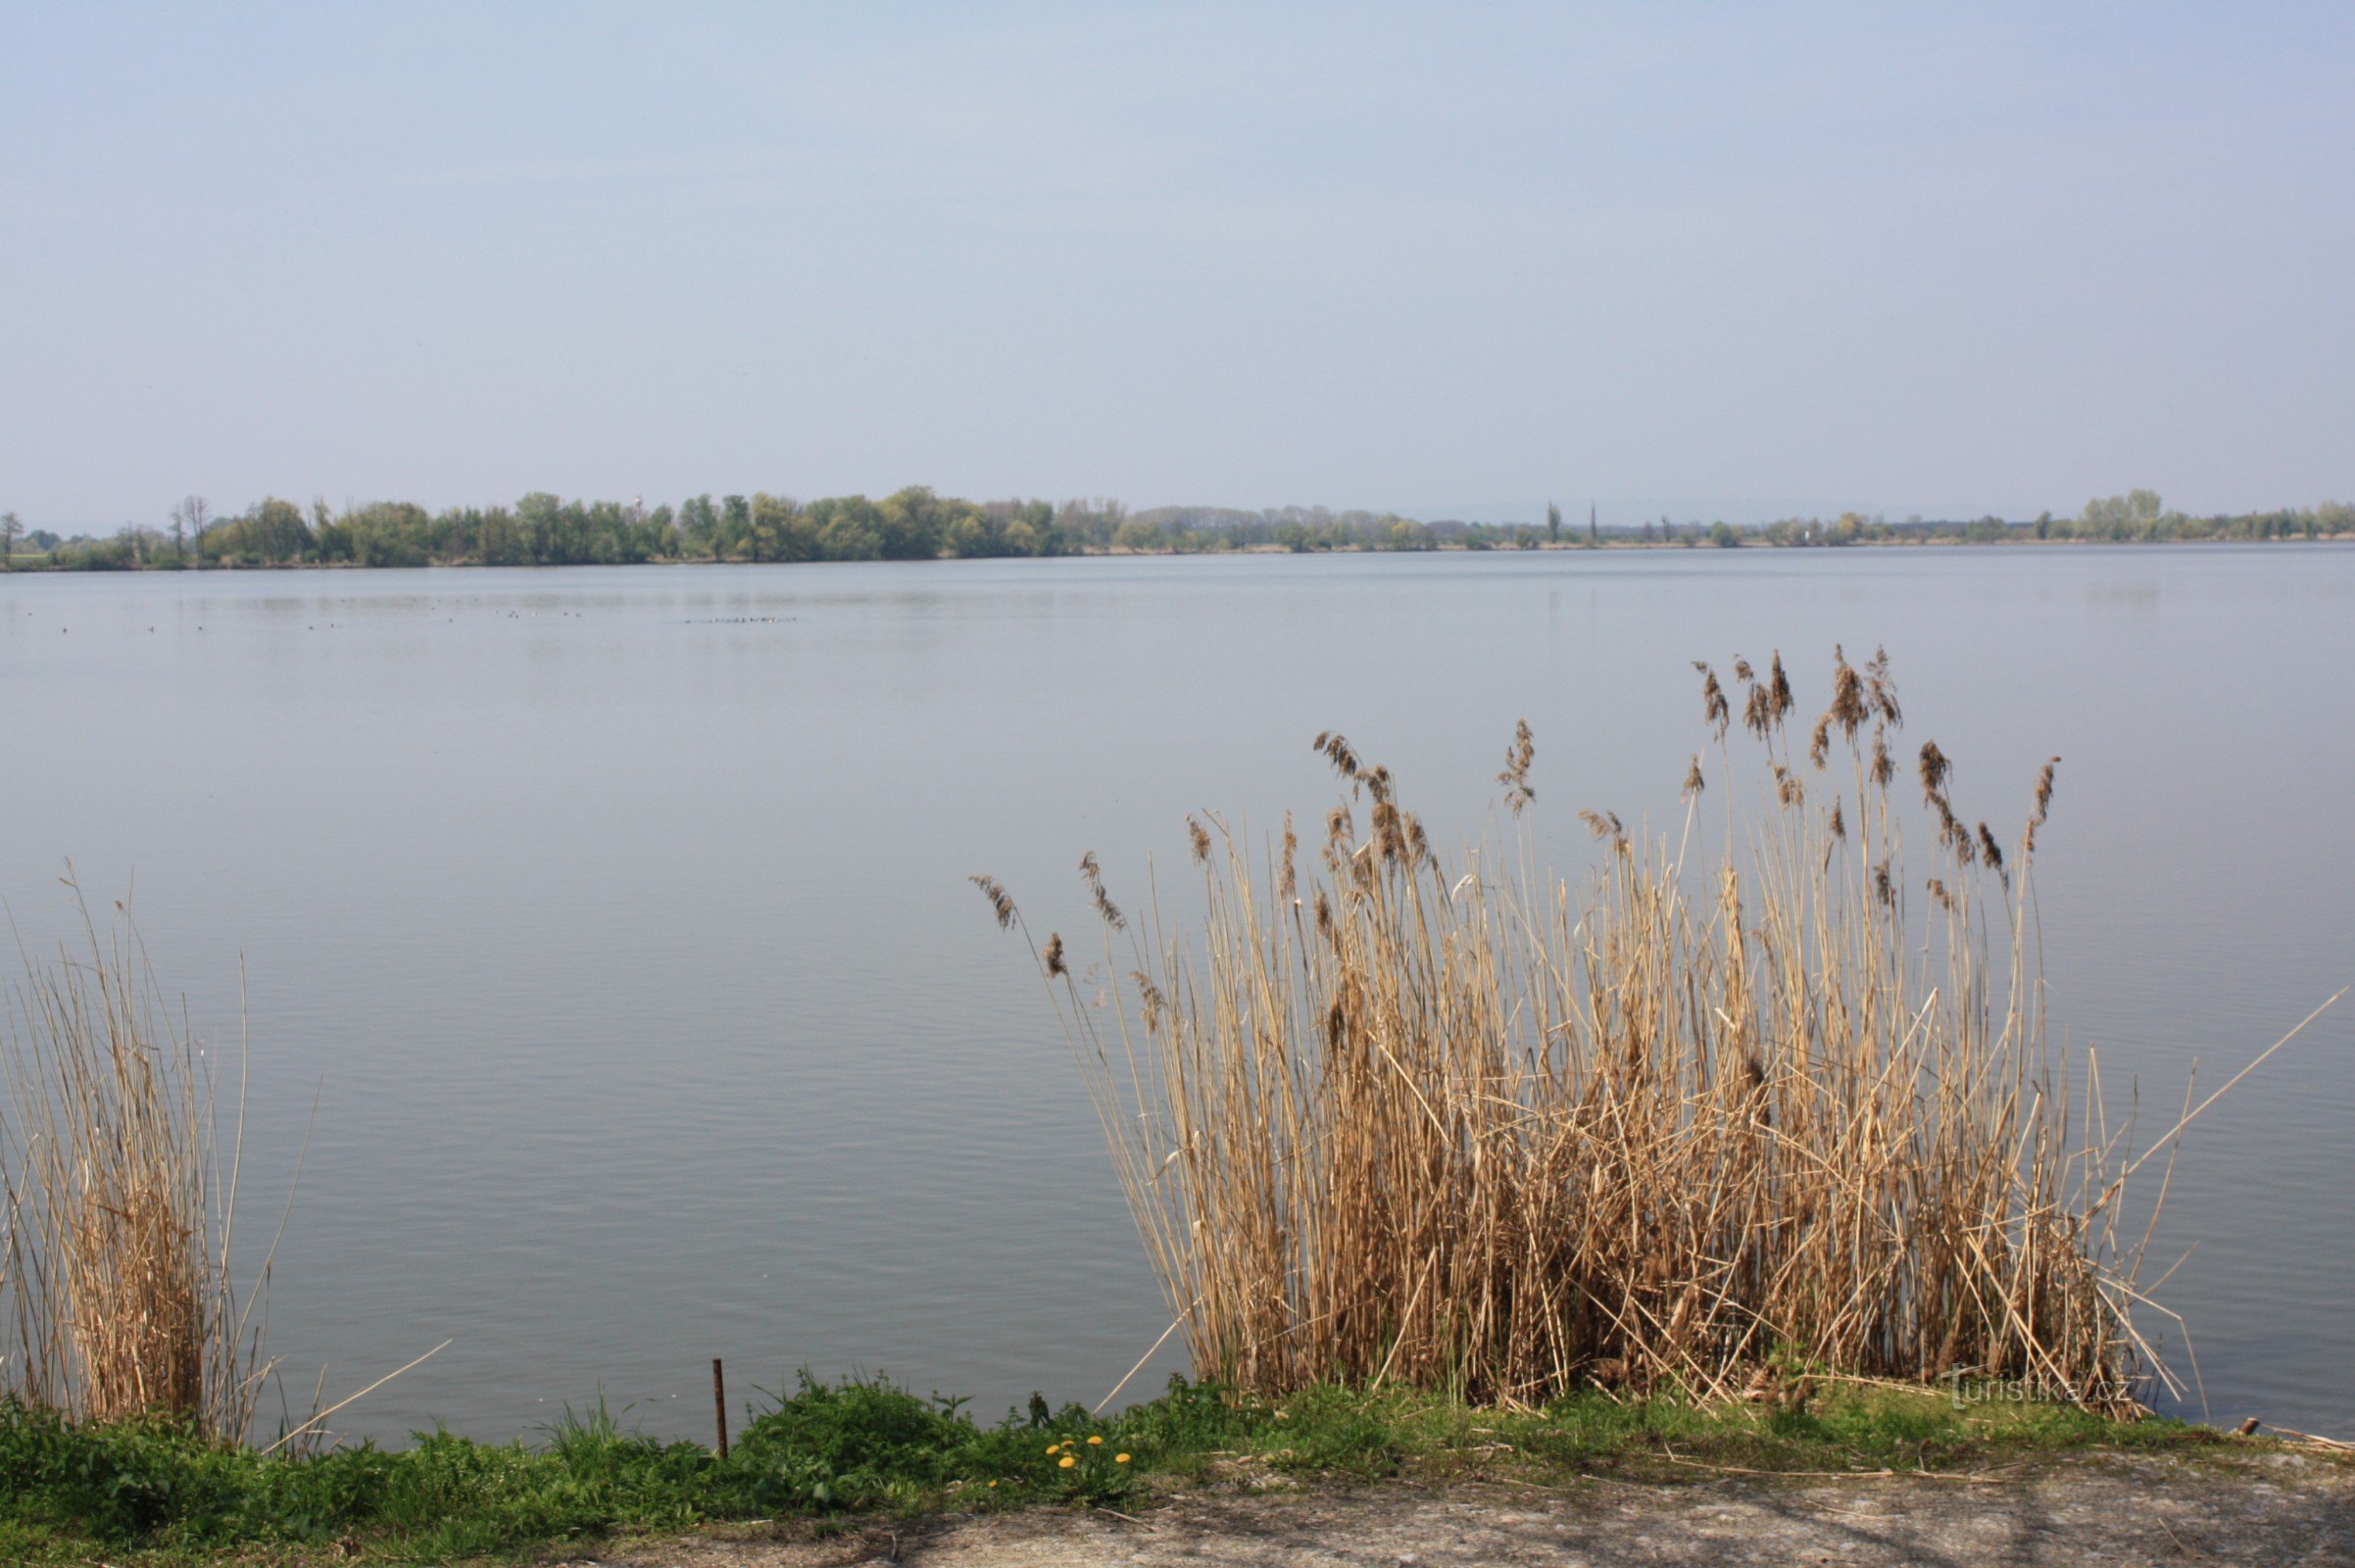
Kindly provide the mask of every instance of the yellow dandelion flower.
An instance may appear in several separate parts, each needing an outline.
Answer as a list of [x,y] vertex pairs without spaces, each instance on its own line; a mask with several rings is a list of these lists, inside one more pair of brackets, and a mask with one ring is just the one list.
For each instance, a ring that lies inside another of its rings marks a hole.
[[1052,1456],[1055,1454],[1059,1451],[1061,1445],[1058,1443],[1048,1445],[1045,1450],[1047,1455]]
[[1072,1455],[1066,1454],[1058,1461],[1058,1467],[1067,1469],[1076,1465],[1077,1461]]
[[1099,1446],[1103,1445],[1104,1439],[1099,1435],[1092,1435],[1086,1440],[1091,1446]]
[[994,1490],[999,1486],[999,1482],[997,1480],[993,1480],[988,1483],[989,1488]]
[[1115,1463],[1122,1464],[1130,1463],[1131,1455],[1126,1452],[1120,1452],[1115,1455]]

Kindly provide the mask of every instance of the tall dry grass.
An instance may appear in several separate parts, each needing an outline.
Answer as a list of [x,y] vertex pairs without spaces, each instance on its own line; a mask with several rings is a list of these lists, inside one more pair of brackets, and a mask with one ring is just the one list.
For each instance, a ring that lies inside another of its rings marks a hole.
[[242,1062],[228,1136],[223,1140],[211,1063],[165,1003],[125,913],[102,931],[83,905],[83,946],[47,961],[25,956],[25,977],[9,989],[0,1043],[0,1394],[57,1409],[75,1422],[104,1422],[156,1410],[192,1421],[223,1441],[245,1436],[271,1368],[262,1352],[269,1262],[263,1260],[254,1292],[240,1295],[229,1270],[242,1124]]
[[[1393,1380],[1493,1401],[1539,1402],[1585,1385],[1713,1397],[1755,1392],[1770,1363],[1894,1379],[2011,1378],[2092,1407],[2126,1412],[2154,1358],[2134,1325],[2145,1230],[2127,1224],[2129,1179],[2150,1159],[2104,1118],[2091,1054],[2073,1077],[2047,1045],[2032,869],[2055,784],[2050,762],[2024,794],[2021,827],[2004,837],[1960,813],[1950,762],[1933,742],[1898,760],[1903,715],[1885,657],[1858,667],[1835,656],[1829,704],[1809,721],[1781,664],[1699,670],[1707,749],[1686,771],[1684,820],[1672,835],[1629,831],[1615,815],[1586,811],[1600,862],[1576,888],[1537,873],[1529,847],[1535,740],[1522,724],[1498,779],[1515,822],[1496,840],[1448,860],[1434,850],[1389,775],[1330,733],[1315,742],[1346,789],[1306,853],[1288,818],[1280,842],[1256,852],[1217,820],[1188,824],[1208,913],[1190,941],[1131,930],[1089,855],[1081,867],[1104,934],[1103,967],[1079,972],[1058,934],[1038,955],[1094,1094],[1115,1163],[1198,1370],[1251,1391]],[[1003,887],[978,877],[1003,926],[1021,919]]]

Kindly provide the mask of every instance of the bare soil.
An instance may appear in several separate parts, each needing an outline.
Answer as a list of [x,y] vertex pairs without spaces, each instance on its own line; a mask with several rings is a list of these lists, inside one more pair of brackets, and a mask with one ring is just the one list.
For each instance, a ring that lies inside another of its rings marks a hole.
[[2290,1451],[2266,1450],[2223,1457],[2119,1456],[2053,1462],[1976,1480],[1912,1477],[1776,1478],[1696,1472],[1696,1479],[1665,1486],[1594,1477],[1557,1490],[1504,1482],[1196,1493],[1168,1497],[1128,1517],[1040,1510],[871,1524],[826,1539],[787,1539],[757,1530],[620,1544],[579,1561],[632,1568],[834,1568],[893,1564],[918,1568],[1044,1568],[1102,1564],[1250,1568],[1282,1564],[1412,1568],[1480,1564],[1545,1564],[1567,1568],[1700,1564],[1954,1565],[2355,1565],[2355,1462]]

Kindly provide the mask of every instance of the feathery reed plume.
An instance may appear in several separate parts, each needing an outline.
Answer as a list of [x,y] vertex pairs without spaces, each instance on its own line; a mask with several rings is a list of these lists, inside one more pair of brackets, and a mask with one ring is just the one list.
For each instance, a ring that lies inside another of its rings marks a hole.
[[2047,820],[2055,782],[2057,766],[2061,759],[2056,756],[2047,760],[2037,775],[2034,792],[2034,808],[2023,838],[2023,858],[2033,854],[2037,835]]
[[1843,653],[1836,646],[1833,698],[1825,716],[1829,723],[1838,725],[1845,738],[1851,741],[1871,716],[1871,705],[1865,679],[1845,661]]
[[1721,740],[1727,731],[1731,721],[1731,712],[1727,698],[1713,669],[1707,662],[1695,661],[1693,667],[1703,675],[1703,720]]
[[972,875],[967,880],[981,890],[991,906],[996,923],[1002,930],[1011,928],[1018,916],[1018,911],[1008,893],[995,878],[985,875]]
[[1534,799],[1534,789],[1528,784],[1528,775],[1534,760],[1534,738],[1527,719],[1517,720],[1514,743],[1508,749],[1505,767],[1497,776],[1496,782],[1505,786],[1505,799],[1513,815],[1518,816]]
[[1681,793],[1684,799],[1691,800],[1700,795],[1705,790],[1705,782],[1700,762],[1699,755],[1695,753],[1692,757],[1688,772]]
[[1977,834],[1980,851],[1987,864],[2008,883],[2002,852],[1987,822],[1983,821],[1978,825]]
[[1426,832],[1417,814],[1412,812],[1401,812],[1407,851],[1405,858],[1410,866],[1428,863],[1432,857]]
[[[1853,768],[1857,806],[1807,813],[1780,733],[1793,700],[1778,655],[1765,681],[1735,661],[1757,747],[1751,795],[1713,852],[1697,812],[1702,854],[1632,837],[1613,812],[1579,813],[1606,851],[1579,888],[1483,872],[1490,849],[1453,867],[1433,854],[1387,773],[1318,737],[1351,794],[1373,790],[1372,836],[1356,843],[1346,803],[1332,809],[1323,856],[1296,873],[1291,840],[1258,867],[1231,834],[1194,839],[1207,898],[1205,942],[1138,956],[1138,1019],[1053,988],[1146,1243],[1202,1375],[1266,1394],[1330,1382],[1402,1382],[1481,1399],[1540,1403],[1586,1385],[1736,1398],[1770,1357],[1791,1349],[1834,1374],[1932,1382],[1954,1372],[2024,1381],[2089,1407],[2128,1414],[2148,1349],[2132,1323],[2139,1250],[2117,1242],[2127,1177],[2045,1046],[2028,857],[2000,857],[1991,830],[1966,831],[1947,798],[1952,766],[1934,745],[1921,752],[1926,813],[1945,853],[1926,888],[1942,917],[1913,922],[1899,895],[1908,806],[1891,800],[1888,731],[1901,720],[1885,652],[1856,672],[1836,657],[1824,742]],[[1704,664],[1704,723],[1723,741],[1731,708]]]
[[1082,856],[1080,869],[1091,896],[1093,906],[1105,924],[1115,932],[1125,930],[1126,922],[1123,913],[1108,898],[1103,884],[1095,852],[1091,851]]
[[1280,858],[1279,897],[1287,903],[1297,903],[1297,859],[1299,844],[1292,813],[1288,810],[1285,815]]
[[1156,982],[1144,970],[1131,970],[1131,978],[1137,989],[1144,1015],[1144,1020],[1149,1031],[1156,1030],[1166,1009],[1166,1001]]
[[1937,814],[1939,825],[1939,841],[1962,866],[1972,864],[1977,858],[1977,845],[1968,826],[1954,811],[1944,794],[1931,796],[1928,803]]
[[1065,976],[1068,972],[1063,942],[1058,933],[1051,933],[1048,943],[1042,955],[1042,959],[1047,975],[1052,978]]
[[1344,780],[1355,785],[1359,779],[1360,769],[1358,758],[1344,737],[1336,731],[1319,732],[1311,748],[1325,758]]
[[1210,836],[1206,829],[1196,819],[1189,817],[1187,821],[1190,845],[1193,857],[1198,863],[1206,863],[1212,845]]
[[1951,764],[1934,740],[1924,744],[1919,753],[1919,774],[1926,803],[1933,802],[1943,793],[1951,770]]
[[1889,656],[1885,648],[1877,648],[1874,658],[1866,664],[1867,698],[1869,705],[1882,720],[1892,727],[1902,727],[1902,713],[1895,695],[1895,686],[1890,674]]

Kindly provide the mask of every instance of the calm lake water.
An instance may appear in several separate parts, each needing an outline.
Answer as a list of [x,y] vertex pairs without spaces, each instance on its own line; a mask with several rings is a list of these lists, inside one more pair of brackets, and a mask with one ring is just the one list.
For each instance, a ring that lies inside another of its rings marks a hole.
[[[1442,844],[1483,831],[1514,720],[1534,724],[1544,850],[1567,873],[1588,863],[1578,806],[1666,820],[1699,731],[1693,661],[1785,651],[1808,712],[1823,702],[1831,646],[1892,654],[1914,745],[1933,737],[1958,760],[1959,806],[2015,824],[2042,758],[2066,758],[2039,874],[2057,1030],[2100,1049],[2114,1103],[2134,1075],[2150,1122],[2180,1103],[2187,1071],[2217,1085],[2355,972],[2355,549],[2287,546],[1069,561],[854,566],[15,577],[0,584],[0,898],[36,948],[70,927],[66,862],[100,903],[130,893],[156,967],[212,1043],[235,1043],[242,960],[252,1073],[243,1225],[268,1231],[308,1128],[308,1160],[277,1260],[270,1339],[302,1386],[348,1392],[446,1338],[452,1348],[352,1410],[343,1430],[391,1437],[433,1424],[508,1437],[602,1396],[657,1432],[705,1433],[710,1357],[725,1355],[736,1390],[863,1366],[1000,1408],[1032,1391],[1095,1401],[1167,1324],[1036,975],[964,878],[1000,875],[1042,930],[1083,918],[1076,858],[1096,849],[1116,899],[1144,904],[1148,855],[1179,864],[1186,812],[1218,808],[1264,827],[1332,799],[1309,737],[1331,725],[1395,771]],[[2355,997],[2211,1111],[2190,1140],[2153,1257],[2191,1253],[2161,1294],[2188,1322],[2214,1416],[2355,1430]]]

